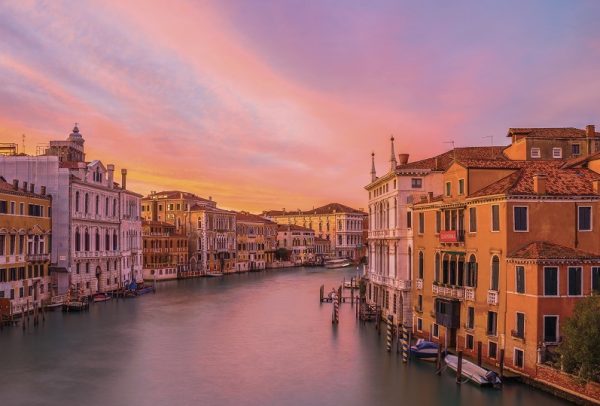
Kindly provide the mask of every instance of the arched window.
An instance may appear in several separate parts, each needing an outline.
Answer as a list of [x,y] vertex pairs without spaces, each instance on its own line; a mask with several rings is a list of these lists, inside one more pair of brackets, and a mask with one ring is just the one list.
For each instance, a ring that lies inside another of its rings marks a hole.
[[470,255],[469,260],[467,264],[466,285],[469,287],[476,287],[477,285],[477,264],[475,255],[471,254],[473,255]]
[[418,260],[418,277],[419,279],[423,279],[424,271],[424,255],[422,251],[419,251]]
[[81,250],[81,237],[80,233],[79,228],[76,228],[75,233],[75,251],[78,252]]
[[408,274],[409,280],[412,280],[412,248],[410,247],[408,247]]
[[118,238],[117,233],[115,230],[113,233],[113,251],[117,251],[118,243]]
[[89,197],[88,193],[86,193],[84,199],[84,210],[85,214],[88,214],[89,210]]
[[95,236],[95,249],[96,251],[100,251],[100,236],[99,231],[100,230],[96,229]]
[[99,195],[96,195],[95,200],[95,214],[98,215],[99,213]]
[[434,279],[436,282],[440,282],[440,255],[441,254],[437,253],[435,255],[435,263],[434,268],[435,270]]
[[90,238],[88,229],[86,227],[84,235],[84,245],[85,251],[90,251]]
[[499,268],[500,264],[498,256],[494,255],[492,259],[491,274],[491,280],[490,289],[496,291],[500,290],[499,289]]
[[113,199],[113,205],[112,214],[114,218],[116,215],[116,199]]
[[79,191],[76,191],[75,196],[75,212],[79,212],[79,207],[80,195]]
[[110,235],[108,230],[106,230],[105,235],[105,247],[104,247],[106,251],[110,251]]
[[107,196],[105,199],[105,216],[108,216],[109,214],[109,199]]

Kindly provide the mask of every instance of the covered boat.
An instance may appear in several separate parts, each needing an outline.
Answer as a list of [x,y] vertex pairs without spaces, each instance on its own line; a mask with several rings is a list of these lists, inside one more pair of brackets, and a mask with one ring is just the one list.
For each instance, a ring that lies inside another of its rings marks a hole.
[[110,300],[111,298],[112,297],[105,293],[98,293],[94,295],[93,296],[93,301],[94,303],[103,302]]
[[347,267],[352,265],[352,261],[349,259],[330,259],[332,260],[327,260],[325,263],[325,267],[330,269]]
[[[419,339],[416,344],[410,347],[410,354],[415,358],[428,361],[435,361],[437,357],[439,345],[437,343],[429,341],[423,339]],[[446,351],[442,351],[442,355],[444,355]]]
[[[481,367],[463,358],[462,363],[461,375],[464,377],[481,386],[496,386],[502,384],[500,377],[494,372]],[[446,366],[457,372],[458,364],[458,357],[450,354],[445,357]]]

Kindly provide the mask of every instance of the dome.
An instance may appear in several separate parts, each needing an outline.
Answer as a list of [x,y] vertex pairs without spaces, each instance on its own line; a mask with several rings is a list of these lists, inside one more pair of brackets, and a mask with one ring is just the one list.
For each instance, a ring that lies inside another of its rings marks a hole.
[[83,144],[84,140],[82,136],[79,132],[78,126],[76,122],[75,125],[73,129],[71,134],[69,135],[68,140],[69,141],[77,142]]

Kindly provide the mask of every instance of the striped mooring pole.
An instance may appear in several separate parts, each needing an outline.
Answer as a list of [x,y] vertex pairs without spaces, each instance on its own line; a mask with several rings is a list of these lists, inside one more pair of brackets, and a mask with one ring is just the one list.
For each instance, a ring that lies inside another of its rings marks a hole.
[[333,312],[332,323],[337,324],[339,323],[339,298],[337,294],[333,292],[332,296],[333,302]]
[[402,342],[402,361],[406,363],[407,361],[408,363],[408,332],[407,328],[405,324],[403,324],[402,327],[402,333],[403,337]]
[[390,352],[392,348],[393,330],[393,315],[388,315],[387,318],[387,330],[386,345],[386,349],[389,353]]

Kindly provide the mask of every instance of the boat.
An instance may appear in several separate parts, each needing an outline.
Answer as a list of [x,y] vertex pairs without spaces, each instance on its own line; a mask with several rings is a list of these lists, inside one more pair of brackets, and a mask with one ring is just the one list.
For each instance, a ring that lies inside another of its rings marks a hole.
[[83,299],[70,301],[64,304],[62,309],[64,312],[79,311],[87,310],[89,307],[89,303],[86,298],[81,298]]
[[[410,355],[417,359],[428,361],[436,361],[437,357],[439,345],[436,343],[423,339],[419,339],[415,345],[410,346]],[[446,353],[442,350],[442,356]]]
[[206,275],[208,277],[222,277],[224,274],[221,272],[207,272]]
[[[473,363],[463,358],[462,363],[461,375],[473,382],[481,386],[497,386],[502,384],[500,377],[493,371],[488,370]],[[448,354],[445,358],[446,365],[455,372],[458,367],[458,357],[454,355]]]
[[340,268],[348,267],[352,265],[352,261],[349,259],[344,258],[342,259],[333,259],[325,261],[325,267],[329,269]]
[[93,296],[93,302],[96,303],[101,302],[105,302],[109,300],[111,300],[111,296],[105,293],[98,293]]
[[155,290],[153,286],[140,286],[136,291],[136,295],[143,295],[151,292],[155,292]]

